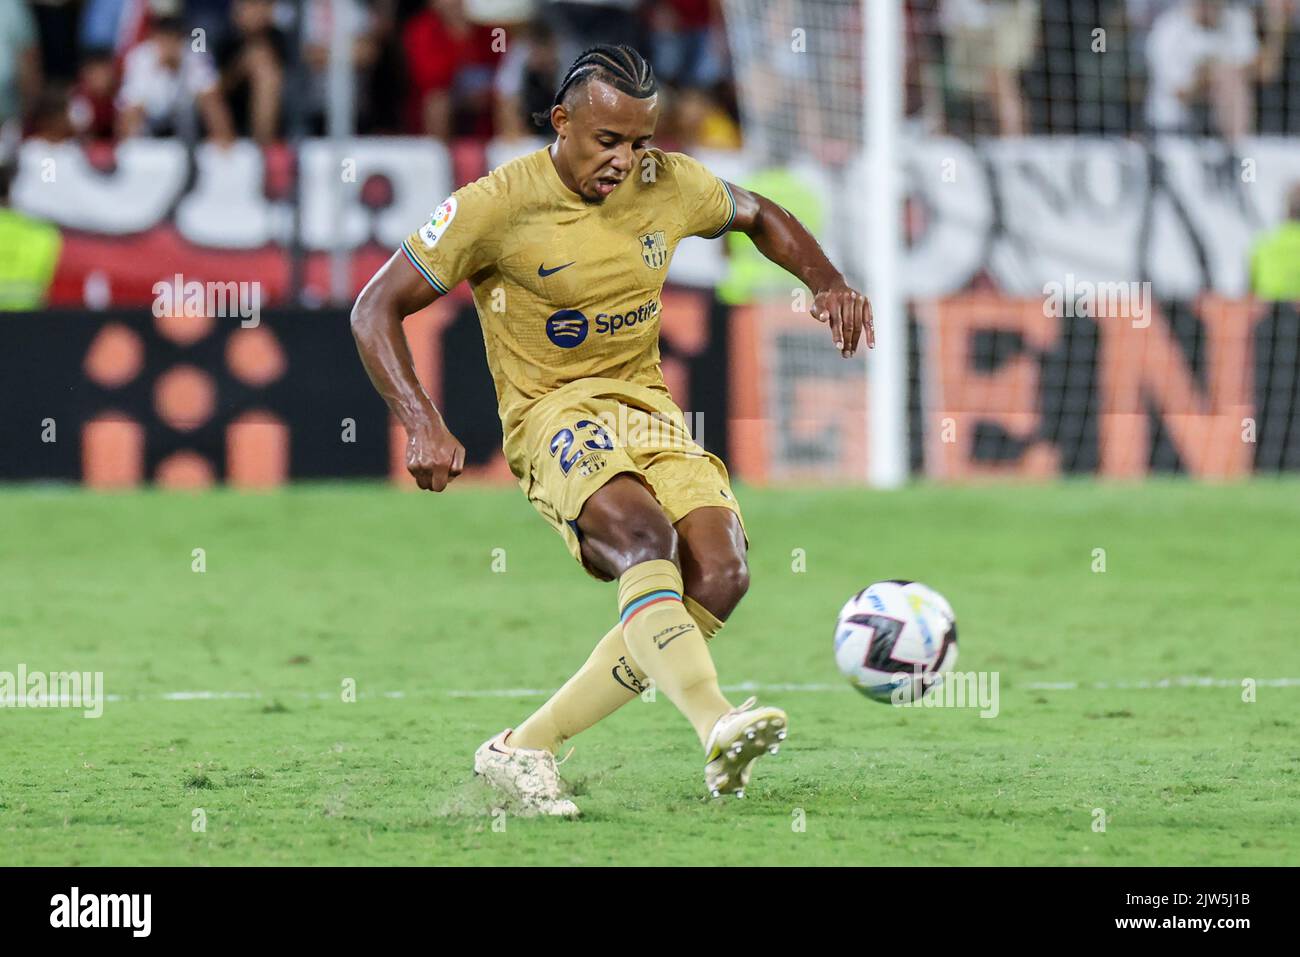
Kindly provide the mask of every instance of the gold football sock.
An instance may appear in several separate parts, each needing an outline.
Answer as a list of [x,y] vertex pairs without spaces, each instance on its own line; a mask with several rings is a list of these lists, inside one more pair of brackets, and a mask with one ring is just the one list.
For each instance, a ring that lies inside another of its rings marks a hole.
[[625,644],[640,667],[689,720],[703,744],[719,717],[732,708],[717,686],[717,675],[702,632],[683,604],[681,575],[676,565],[668,560],[653,560],[638,564],[627,570],[619,579],[619,604]]
[[683,600],[686,609],[698,626],[706,641],[711,640],[723,626],[723,622],[715,616],[710,611],[689,595],[684,595]]
[[[507,744],[516,747],[547,750],[556,753],[565,741],[592,726],[638,696],[647,686],[647,677],[627,650],[621,623],[616,625],[600,641],[581,669],[543,705],[511,734]],[[683,603],[707,641],[715,635],[724,623],[690,596],[684,596]]]
[[600,641],[583,666],[543,705],[511,734],[507,741],[509,746],[545,750],[557,753],[563,742],[591,726],[637,696],[646,686],[646,676],[627,652],[621,624],[617,624]]

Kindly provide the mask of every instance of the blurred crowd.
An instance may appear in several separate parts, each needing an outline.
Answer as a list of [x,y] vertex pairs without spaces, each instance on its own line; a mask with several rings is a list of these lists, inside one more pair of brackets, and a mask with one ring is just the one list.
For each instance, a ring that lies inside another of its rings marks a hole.
[[[345,40],[355,81],[353,126],[360,134],[415,134],[439,139],[513,137],[536,134],[530,114],[547,108],[564,69],[582,48],[596,42],[630,42],[649,55],[666,89],[660,139],[681,147],[733,148],[740,144],[736,87],[719,0],[0,0],[0,127],[54,140],[170,136],[226,142],[241,136],[270,144],[295,133],[320,134],[325,128],[331,37]],[[1300,0],[907,0],[907,111],[912,122],[930,132],[1011,136],[1039,133],[1178,133],[1236,138],[1250,133],[1300,133]],[[770,0],[775,5],[799,15],[799,0]],[[850,9],[858,0],[817,0]]]
[[908,90],[910,115],[927,126],[963,135],[1088,134],[1167,133],[1235,139],[1254,133],[1300,133],[1300,0],[908,0]]
[[361,134],[415,134],[449,140],[455,137],[516,137],[538,133],[529,114],[548,107],[565,68],[584,47],[600,42],[633,43],[650,57],[675,106],[665,113],[669,136],[682,145],[739,146],[739,132],[719,0],[228,0],[0,0],[0,125],[20,123],[24,135],[115,140],[136,136],[176,136],[225,142],[240,136],[271,144],[297,132],[310,135],[325,132],[331,40],[340,36],[349,49],[354,80],[354,129]]

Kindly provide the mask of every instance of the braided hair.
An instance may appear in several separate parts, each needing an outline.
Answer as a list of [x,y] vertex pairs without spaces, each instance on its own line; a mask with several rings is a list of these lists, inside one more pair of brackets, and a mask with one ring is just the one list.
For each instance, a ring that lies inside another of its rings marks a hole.
[[[643,56],[631,46],[621,45],[596,45],[584,51],[574,62],[566,73],[556,93],[552,106],[560,105],[569,92],[580,89],[592,80],[600,80],[637,99],[644,99],[656,94],[658,87],[653,70]],[[539,126],[544,126],[549,122],[550,108],[533,114],[533,120]]]

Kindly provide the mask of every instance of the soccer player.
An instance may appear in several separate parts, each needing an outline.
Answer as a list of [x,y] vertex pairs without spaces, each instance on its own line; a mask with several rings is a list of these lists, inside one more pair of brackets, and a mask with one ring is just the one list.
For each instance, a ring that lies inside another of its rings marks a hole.
[[[565,75],[548,115],[557,139],[455,191],[366,284],[352,311],[352,329],[368,376],[408,433],[407,466],[421,488],[440,493],[462,471],[465,453],[416,377],[401,321],[468,278],[479,315],[503,425],[505,455],[525,494],[590,574],[618,584],[618,622],[600,639],[589,659],[556,694],[516,728],[502,731],[477,749],[474,769],[533,813],[572,816],[579,811],[564,792],[554,761],[560,744],[618,709],[652,682],[690,721],[705,752],[705,786],[710,795],[743,794],[754,758],[776,751],[788,728],[784,711],[749,700],[735,707],[722,693],[707,645],[748,589],[747,538],[723,462],[693,442],[661,376],[658,344],[661,292],[669,259],[681,238],[741,230],[767,256],[813,290],[812,316],[828,325],[835,346],[846,359],[874,339],[869,303],[841,276],[803,225],[777,204],[716,177],[694,158],[649,147],[660,109],[654,72],[638,52],[628,46],[597,46],[581,54]],[[619,433],[619,424],[639,421],[642,440]]]

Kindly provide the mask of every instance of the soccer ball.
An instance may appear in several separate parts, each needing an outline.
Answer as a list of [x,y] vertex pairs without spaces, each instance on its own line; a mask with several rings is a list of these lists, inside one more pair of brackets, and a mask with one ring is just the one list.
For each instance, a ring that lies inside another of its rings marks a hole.
[[926,585],[900,579],[874,583],[853,596],[839,612],[834,639],[836,665],[858,691],[875,701],[898,704],[918,700],[943,681],[941,673],[952,670],[957,658],[957,632],[954,613],[947,600]]

